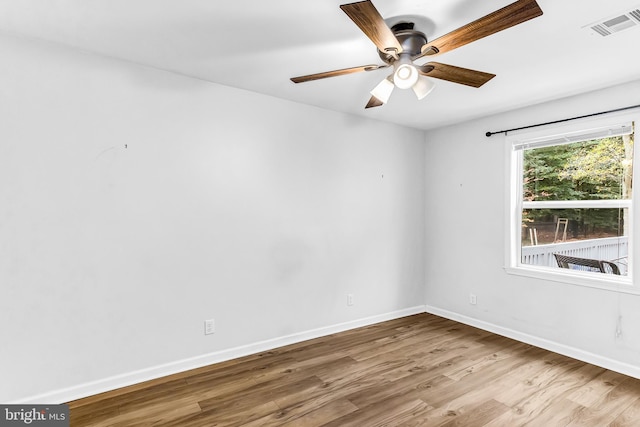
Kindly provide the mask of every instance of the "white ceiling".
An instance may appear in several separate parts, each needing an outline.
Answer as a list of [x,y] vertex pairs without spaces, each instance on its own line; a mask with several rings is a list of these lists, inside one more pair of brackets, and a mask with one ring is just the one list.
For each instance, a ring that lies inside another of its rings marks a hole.
[[[375,46],[340,9],[339,5],[350,0],[171,0],[0,0],[0,32],[41,39],[218,83],[308,104],[423,129],[428,129],[640,78],[640,26],[606,37],[594,36],[582,26],[639,7],[640,0],[537,0],[545,15],[439,56],[436,61],[497,74],[495,78],[479,89],[436,80],[437,87],[427,98],[418,102],[411,91],[395,90],[387,106],[364,110],[371,89],[389,73],[389,69],[343,76],[299,84],[291,83],[289,77],[380,62]],[[504,6],[514,0],[372,0],[384,18],[416,15],[417,28],[433,39]]]

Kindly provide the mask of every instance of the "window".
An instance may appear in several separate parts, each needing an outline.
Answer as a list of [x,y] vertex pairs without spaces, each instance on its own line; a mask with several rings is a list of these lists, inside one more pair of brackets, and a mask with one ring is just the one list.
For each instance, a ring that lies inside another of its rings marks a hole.
[[633,187],[634,117],[629,116],[593,120],[550,130],[507,136],[510,162],[509,247],[507,258],[507,270],[512,273],[529,275],[580,284],[631,284],[632,260]]

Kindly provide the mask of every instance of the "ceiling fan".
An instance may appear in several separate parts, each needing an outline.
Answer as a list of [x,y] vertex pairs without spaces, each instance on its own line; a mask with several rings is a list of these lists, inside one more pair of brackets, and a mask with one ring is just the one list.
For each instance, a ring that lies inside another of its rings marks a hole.
[[431,61],[418,66],[414,61],[427,56],[436,56],[542,15],[542,11],[535,0],[519,0],[457,29],[430,42],[426,38],[425,34],[415,29],[413,22],[400,22],[390,28],[370,0],[366,0],[339,6],[377,47],[378,53],[384,64],[365,65],[290,78],[294,83],[298,83],[366,71],[371,71],[393,66],[394,72],[379,83],[371,92],[371,97],[365,108],[377,107],[386,104],[394,88],[405,89],[412,88],[419,100],[424,98],[435,86],[431,80],[424,77],[431,77],[478,88],[493,78],[494,74],[459,67]]

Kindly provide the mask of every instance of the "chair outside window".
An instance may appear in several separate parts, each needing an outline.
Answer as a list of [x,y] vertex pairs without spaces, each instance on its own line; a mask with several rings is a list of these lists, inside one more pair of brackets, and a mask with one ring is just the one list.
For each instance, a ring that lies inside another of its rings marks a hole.
[[609,274],[620,275],[620,271],[618,267],[615,263],[608,261],[575,257],[554,253],[554,256],[560,268],[564,268],[578,270],[604,273]]

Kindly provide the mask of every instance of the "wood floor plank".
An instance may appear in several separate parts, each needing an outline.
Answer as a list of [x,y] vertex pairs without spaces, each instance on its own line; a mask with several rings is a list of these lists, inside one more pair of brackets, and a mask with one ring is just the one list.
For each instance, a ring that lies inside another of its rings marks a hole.
[[186,399],[173,401],[171,405],[155,405],[148,408],[142,408],[135,411],[123,412],[118,415],[110,419],[105,419],[95,424],[94,427],[129,427],[133,425],[137,426],[146,424],[155,425],[162,424],[176,418],[197,414],[201,412],[199,405]]
[[[513,424],[499,424],[494,422],[486,426],[502,427],[506,425],[513,426],[531,427],[552,426],[566,426],[584,407],[576,403],[565,398],[555,400],[552,404],[540,409],[542,411],[533,411],[534,416],[531,415],[517,418],[517,421]],[[602,426],[585,426],[583,427],[600,427]]]
[[331,400],[329,403],[319,406],[316,404],[310,405],[305,402],[290,408],[286,408],[269,415],[261,418],[249,423],[243,424],[242,427],[263,427],[276,426],[315,427],[324,425],[339,418],[358,410],[358,408],[346,399]]
[[275,403],[270,401],[266,401],[263,403],[259,403],[240,408],[236,411],[220,412],[215,410],[205,411],[185,416],[177,417],[171,420],[168,420],[159,425],[163,427],[223,427],[239,426],[260,418],[277,411],[279,409]]
[[610,423],[609,427],[633,427],[638,425],[638,420],[640,420],[640,398],[633,403],[633,404],[628,407]]
[[[551,381],[558,372],[568,369],[577,369],[579,362],[564,356],[554,353],[541,353],[541,357],[532,359],[527,363],[511,371],[501,379],[504,383],[504,387],[493,395],[494,399],[511,407],[515,407],[527,397],[532,395]],[[575,366],[570,363],[575,362]]]
[[[365,366],[358,366],[358,369],[344,370],[332,374],[323,379],[323,384],[317,388],[308,390],[309,395],[305,396],[306,399],[318,405],[324,405],[330,400],[342,398],[350,394],[355,392],[385,385],[387,383],[379,376],[389,370],[407,363],[405,360],[399,360],[392,363],[377,360],[375,364],[373,359],[367,359]],[[300,395],[289,394],[281,397],[275,401],[282,408],[289,407],[300,403]]]
[[342,417],[336,419],[331,422],[324,424],[325,427],[360,427],[365,426],[370,427],[387,426],[396,425],[397,421],[431,409],[424,401],[418,399],[414,400],[409,400],[402,398],[394,398],[388,400],[382,404],[371,405],[360,409]]
[[441,366],[432,367],[431,369],[426,369],[409,376],[403,376],[396,380],[383,383],[374,383],[370,387],[364,388],[348,395],[348,399],[360,407],[368,406],[390,398],[403,395],[408,399],[417,399],[423,390],[440,389],[447,385],[454,385],[455,381],[443,375],[443,371],[449,369],[450,365],[448,363]]
[[[421,391],[420,396],[424,401],[435,407],[440,407],[448,402],[476,389],[483,388],[490,382],[516,368],[526,362],[519,357],[512,357],[504,360],[499,364],[481,372],[463,377],[460,381],[456,381],[446,386]],[[535,352],[538,349],[528,349],[528,351]]]
[[274,381],[261,383],[242,392],[244,393],[222,397],[208,398],[198,402],[203,412],[214,410],[221,412],[232,412],[245,407],[250,406],[265,400],[271,401],[275,402],[279,397],[294,395],[306,389],[315,387],[324,383],[315,376],[305,378],[300,375],[292,375],[285,383],[279,379]]
[[[481,403],[471,404],[462,408],[458,408],[455,412],[448,410],[443,416],[443,423],[432,424],[445,427],[452,427],[457,426],[461,427],[476,426],[481,426],[487,422],[508,411],[509,407],[492,399],[490,399]],[[438,419],[432,419],[433,422]],[[425,424],[426,427],[430,424]]]
[[611,388],[588,406],[581,410],[568,425],[572,427],[587,425],[600,425],[605,426],[611,423],[630,406],[640,398],[640,383],[636,380],[626,378],[617,385]]
[[608,394],[614,388],[627,379],[627,377],[621,374],[610,371],[603,371],[602,373],[569,395],[567,398],[585,407],[593,407],[595,404],[600,402],[603,396]]
[[513,357],[513,353],[510,351],[498,351],[474,360],[469,364],[453,371],[444,374],[455,381],[459,381],[467,376],[478,372],[483,369],[488,368],[502,361],[504,361]]
[[[567,399],[567,396],[603,372],[603,368],[597,367],[567,358],[568,362],[564,364],[553,365],[541,373],[538,379],[534,380],[534,388],[520,396],[520,400],[512,406],[512,411],[504,414],[493,422],[487,425],[493,427],[526,425],[533,420],[542,425],[565,425],[583,406]],[[560,413],[569,418],[562,424],[559,420],[565,419],[560,417]]]
[[322,337],[173,375],[71,402],[71,426],[78,427],[172,426],[178,427],[337,426],[441,426],[490,427],[543,426],[618,427],[637,426],[640,415],[640,380],[632,378],[523,343],[429,314],[420,314]]
[[[366,342],[359,346],[349,349],[348,353],[355,359],[359,361],[378,356],[382,353],[392,353],[403,352],[406,356],[406,350],[411,349],[416,350],[415,345],[422,344],[423,348],[419,351],[427,351],[428,343],[433,341],[433,345],[437,345],[444,337],[453,339],[450,325],[444,324],[438,327],[426,327],[423,329],[414,328],[408,331],[398,332],[390,336],[383,337],[372,342]],[[455,338],[459,339],[460,334]]]

